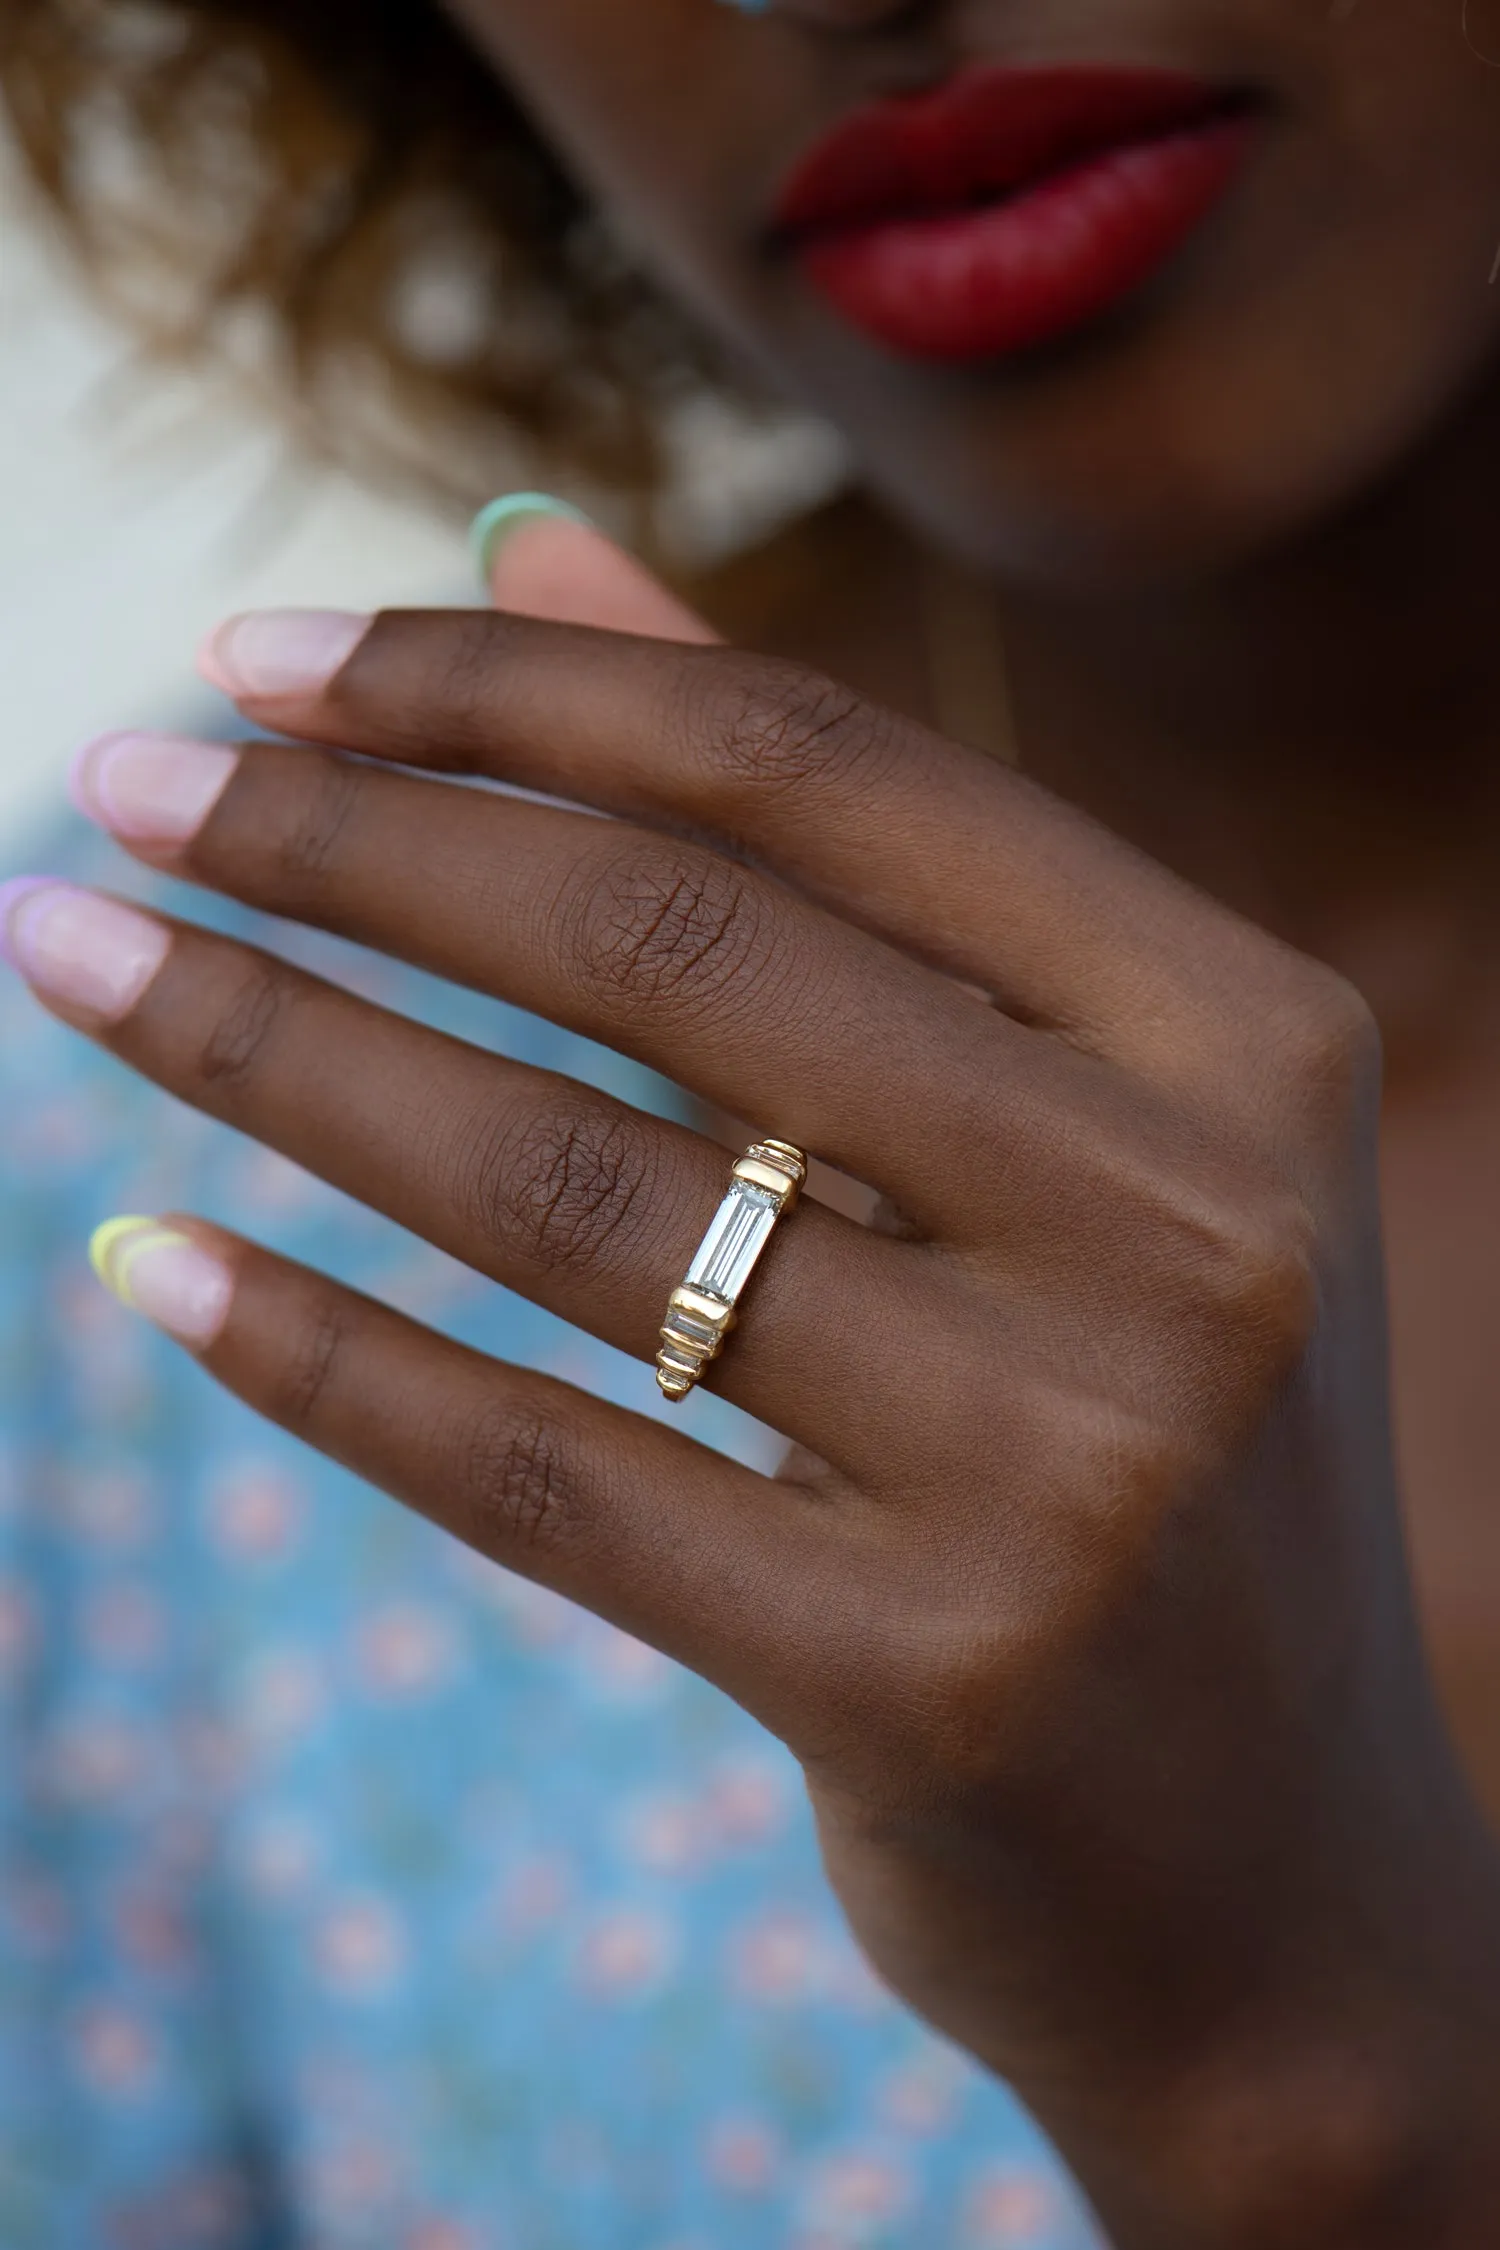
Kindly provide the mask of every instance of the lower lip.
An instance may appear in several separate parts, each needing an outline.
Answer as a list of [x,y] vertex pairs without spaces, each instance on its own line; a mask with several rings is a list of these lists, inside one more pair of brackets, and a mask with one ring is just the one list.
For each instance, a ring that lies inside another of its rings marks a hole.
[[1228,192],[1248,155],[1252,121],[1238,114],[1105,151],[989,207],[877,221],[804,237],[796,249],[802,270],[847,321],[899,353],[940,362],[967,363],[1000,358],[1062,339],[1109,313],[1160,271]]

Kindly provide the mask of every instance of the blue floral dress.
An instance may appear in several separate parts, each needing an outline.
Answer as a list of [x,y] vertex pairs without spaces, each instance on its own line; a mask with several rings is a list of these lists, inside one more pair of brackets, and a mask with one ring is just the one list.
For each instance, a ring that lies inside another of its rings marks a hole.
[[[633,1640],[498,1569],[259,1421],[93,1282],[84,1245],[102,1216],[181,1206],[222,1220],[499,1354],[542,1365],[651,1411],[651,1373],[569,1330],[255,1146],[175,1104],[60,1027],[10,977],[0,979],[0,1693],[0,2240],[8,2250],[919,2250],[1081,2250],[1098,2239],[1040,2137],[1004,2090],[919,2026],[874,1983],[826,1890],[795,1762],[720,1693]],[[389,1004],[652,1105],[671,1097],[643,1072],[548,1026],[297,930],[274,928],[268,941]],[[154,882],[80,827],[43,865],[148,897]],[[705,1397],[692,1407],[699,1435],[765,1461],[766,1433]],[[176,908],[242,930],[251,917],[181,894]]]

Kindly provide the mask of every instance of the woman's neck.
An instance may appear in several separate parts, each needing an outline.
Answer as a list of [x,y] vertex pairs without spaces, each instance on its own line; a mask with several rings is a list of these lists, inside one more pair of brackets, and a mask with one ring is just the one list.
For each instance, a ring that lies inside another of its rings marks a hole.
[[997,597],[1021,742],[1029,771],[1257,921],[1342,968],[1364,987],[1384,1020],[1395,1060],[1449,1047],[1460,1018],[1500,1029],[1500,385],[1402,477],[1292,552],[1194,589],[1121,600],[1066,601],[1011,591]]
[[[1376,1006],[1396,1065],[1439,1062],[1463,1036],[1500,1034],[1500,383],[1402,474],[1297,548],[1192,588],[1117,599],[1056,597],[1010,587],[993,590],[994,632],[1004,652],[1021,759],[1030,773],[1246,915],[1349,973]],[[858,499],[839,503],[696,591],[731,638],[824,665],[873,695],[940,723],[925,625],[932,575],[905,535]],[[983,600],[963,604],[971,632],[982,630]]]

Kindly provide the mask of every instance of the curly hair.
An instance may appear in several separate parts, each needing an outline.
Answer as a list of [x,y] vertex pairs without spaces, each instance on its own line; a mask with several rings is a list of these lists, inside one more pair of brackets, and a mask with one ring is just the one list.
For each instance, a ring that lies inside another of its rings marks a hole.
[[431,0],[207,0],[5,0],[0,28],[0,96],[22,155],[99,282],[161,346],[266,357],[337,452],[420,470],[465,498],[484,477],[483,455],[497,431],[605,486],[649,495],[660,468],[660,426],[674,401],[724,377],[711,348],[631,267],[509,93],[477,60]]

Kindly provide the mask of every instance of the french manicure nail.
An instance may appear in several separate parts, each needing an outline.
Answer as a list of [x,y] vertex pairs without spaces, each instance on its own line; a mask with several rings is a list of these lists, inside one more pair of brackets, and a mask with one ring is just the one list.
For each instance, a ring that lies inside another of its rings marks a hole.
[[226,1264],[190,1237],[151,1218],[127,1216],[108,1220],[95,1231],[90,1243],[90,1258],[98,1277],[120,1302],[194,1348],[204,1348],[216,1339],[226,1322],[233,1293],[233,1275]]
[[137,1003],[161,967],[171,944],[166,926],[122,904],[56,879],[23,878],[0,887],[0,951],[39,993],[110,1023],[125,1017]]
[[134,843],[177,844],[190,840],[202,828],[239,762],[239,752],[224,745],[157,733],[112,733],[86,745],[76,756],[69,777],[70,794],[78,810],[115,835]]
[[372,621],[368,615],[312,610],[276,610],[242,614],[217,627],[199,652],[199,668],[208,681],[230,697],[270,699],[307,696],[319,693],[342,668],[368,632]]
[[541,492],[519,492],[500,496],[480,511],[470,527],[470,544],[482,586],[487,588],[496,557],[508,539],[527,522],[546,519],[568,522],[592,529],[591,519],[569,502]]

